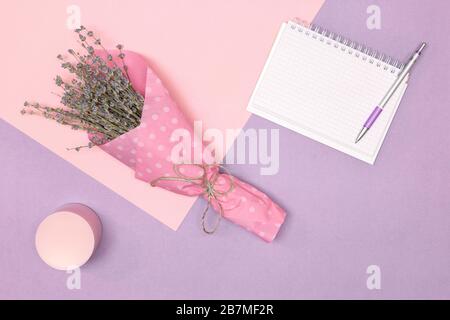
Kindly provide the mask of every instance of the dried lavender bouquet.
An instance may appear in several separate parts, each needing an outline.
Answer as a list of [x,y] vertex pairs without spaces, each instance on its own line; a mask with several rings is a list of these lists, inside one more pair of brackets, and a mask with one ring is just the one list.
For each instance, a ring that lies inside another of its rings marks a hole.
[[[83,26],[75,30],[78,35],[82,53],[72,49],[67,50],[69,56],[58,55],[57,57],[61,62],[61,67],[69,72],[69,80],[65,80],[59,75],[55,77],[55,84],[63,90],[62,94],[57,94],[60,98],[61,107],[53,107],[25,101],[21,114],[37,114],[56,121],[61,124],[69,126],[74,130],[83,130],[90,134],[91,140],[87,145],[71,148],[78,151],[82,148],[106,143],[138,126],[140,122],[144,100],[143,96],[134,90],[130,81],[127,67],[124,61],[125,55],[122,44],[116,46],[121,65],[117,65],[112,56],[103,46],[101,40]],[[99,53],[104,53],[104,59]]]

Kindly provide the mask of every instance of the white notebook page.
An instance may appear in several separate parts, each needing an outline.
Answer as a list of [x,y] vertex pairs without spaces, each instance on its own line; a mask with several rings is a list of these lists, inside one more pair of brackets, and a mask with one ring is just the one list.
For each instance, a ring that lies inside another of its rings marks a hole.
[[283,24],[249,103],[249,111],[366,162],[373,164],[407,85],[404,81],[367,134],[358,144],[354,143],[356,136],[369,115],[396,79],[399,69],[361,53],[356,57],[356,51],[344,46],[340,43],[293,22]]

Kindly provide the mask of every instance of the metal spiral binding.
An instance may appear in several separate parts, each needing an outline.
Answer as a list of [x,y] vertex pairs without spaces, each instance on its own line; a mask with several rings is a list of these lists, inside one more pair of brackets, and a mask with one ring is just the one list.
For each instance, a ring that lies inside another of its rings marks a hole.
[[370,63],[385,70],[389,70],[392,74],[403,68],[404,64],[392,57],[379,52],[363,44],[353,41],[338,34],[332,32],[315,24],[309,24],[303,20],[295,19],[293,21],[298,27],[292,25],[291,28],[295,29],[304,34],[329,45],[331,45],[340,50]]

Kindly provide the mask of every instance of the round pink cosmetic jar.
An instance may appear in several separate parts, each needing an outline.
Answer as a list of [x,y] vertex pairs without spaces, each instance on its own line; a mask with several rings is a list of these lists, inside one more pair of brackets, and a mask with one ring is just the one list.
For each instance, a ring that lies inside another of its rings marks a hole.
[[41,222],[37,230],[35,240],[35,244],[38,254],[44,262],[53,268],[59,270],[72,270],[80,267],[86,263],[91,257],[100,242],[102,231],[102,227],[100,219],[94,211],[85,205],[76,203],[71,203],[63,206],[47,217]]

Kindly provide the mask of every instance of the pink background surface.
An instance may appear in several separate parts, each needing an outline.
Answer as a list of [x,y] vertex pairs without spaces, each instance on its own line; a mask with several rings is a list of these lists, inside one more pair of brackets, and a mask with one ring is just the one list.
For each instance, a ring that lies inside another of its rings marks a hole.
[[[314,20],[322,26],[404,60],[420,41],[427,41],[429,46],[416,67],[403,100],[390,129],[376,164],[371,166],[256,116],[251,116],[245,127],[256,129],[280,129],[280,172],[274,176],[260,176],[260,165],[239,165],[227,167],[233,174],[262,189],[288,211],[288,217],[275,242],[267,244],[225,220],[212,238],[201,232],[200,219],[205,202],[200,198],[192,208],[178,231],[174,232],[69,163],[0,119],[1,154],[0,164],[0,298],[85,299],[126,298],[280,299],[323,298],[414,299],[423,298],[450,299],[450,147],[449,125],[450,121],[450,75],[448,34],[450,1],[396,0],[327,0]],[[104,232],[98,251],[82,269],[82,290],[67,290],[66,285],[68,274],[53,270],[40,260],[34,247],[34,234],[41,220],[62,203],[82,202],[95,210],[101,218]],[[33,89],[37,79],[48,81],[44,95],[50,86],[50,71],[21,79],[21,86],[2,79],[9,89],[13,85],[21,96],[40,96],[43,92]],[[25,38],[47,37],[28,29],[21,29],[23,34],[3,36],[8,51],[19,52],[12,44],[25,48]],[[382,30],[366,29],[367,7],[376,4],[382,9]],[[381,269],[381,290],[369,290],[366,286],[368,265],[378,265]],[[128,2],[117,2],[113,9],[105,8],[118,22]],[[11,2],[2,13],[15,14],[18,21],[24,8],[11,8],[21,3]],[[279,24],[274,23],[264,42],[269,48]],[[265,58],[262,53],[249,47],[262,65]],[[2,64],[2,69],[13,70],[7,62],[17,60],[12,56]],[[277,11],[285,2],[273,2],[273,13]],[[5,35],[20,21],[0,30]],[[43,55],[49,66],[54,66],[54,58]],[[159,19],[155,14],[148,10],[148,19]],[[208,11],[219,13],[212,4]],[[14,97],[3,89],[2,96]],[[270,21],[271,11],[263,13]],[[25,61],[28,68],[37,64]],[[29,51],[27,59],[37,54]],[[231,84],[224,91],[233,89]]]
[[[172,96],[191,120],[202,120],[205,128],[232,129],[242,127],[251,115],[245,110],[249,98],[281,22],[296,16],[308,21],[312,20],[322,4],[323,0],[286,0],[281,6],[276,0],[252,1],[211,1],[205,0],[179,1],[127,1],[127,6],[121,1],[87,1],[81,0],[74,3],[81,8],[81,23],[95,31],[102,39],[105,47],[112,47],[119,43],[125,44],[125,48],[142,54],[167,86]],[[18,112],[26,99],[47,103],[56,103],[56,98],[49,92],[57,91],[52,79],[57,74],[61,72],[55,56],[74,46],[77,37],[66,26],[66,9],[73,1],[17,1],[7,10],[2,11],[0,26],[2,30],[14,30],[14,32],[4,32],[3,41],[10,49],[1,51],[3,66],[6,76],[1,77],[1,86],[8,89],[2,95],[3,106],[0,110],[2,118],[80,169],[173,229],[177,229],[195,200],[153,188],[133,178],[131,170],[100,150],[79,153],[66,151],[66,147],[86,144],[86,135],[57,125],[45,119],[21,116]]]

